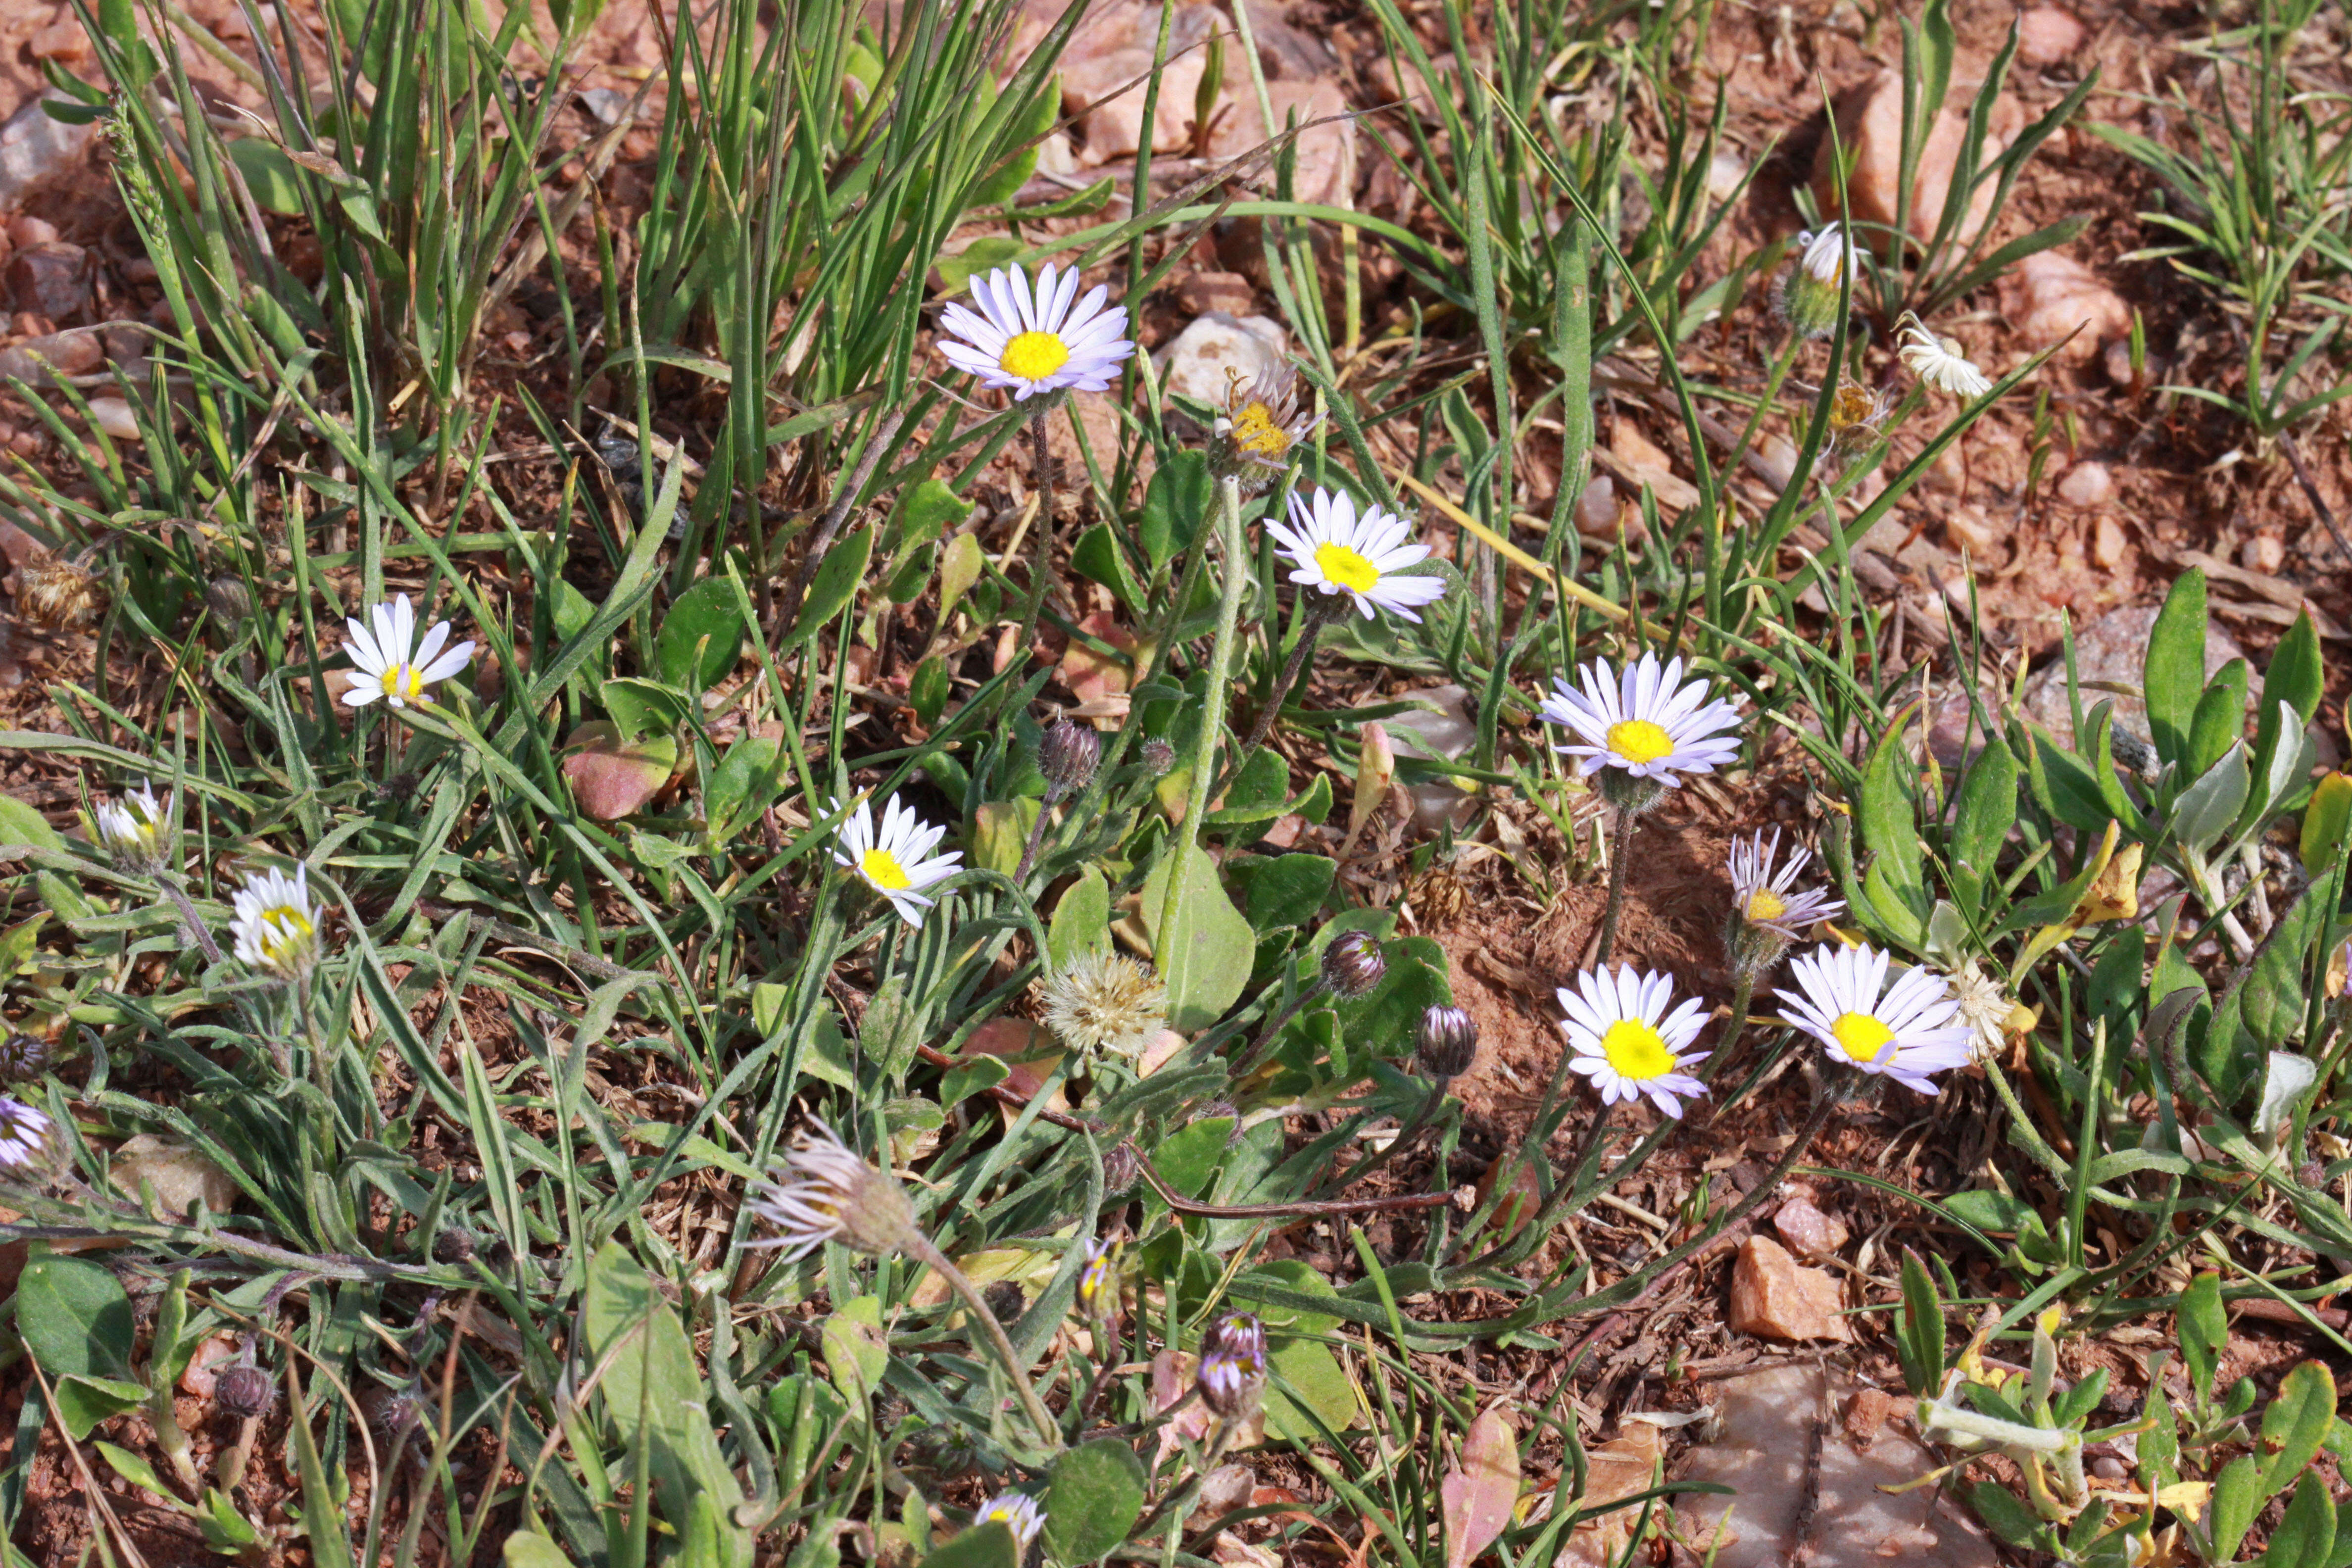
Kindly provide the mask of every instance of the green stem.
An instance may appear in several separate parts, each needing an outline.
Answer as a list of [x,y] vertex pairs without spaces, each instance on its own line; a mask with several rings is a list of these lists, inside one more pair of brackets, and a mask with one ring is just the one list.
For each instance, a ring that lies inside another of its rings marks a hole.
[[1318,595],[1309,602],[1298,637],[1266,705],[1259,712],[1248,740],[1228,760],[1216,786],[1221,791],[1266,741],[1283,709],[1290,704],[1302,682],[1322,630],[1352,601],[1342,595]]
[[1055,397],[1039,397],[1027,424],[1039,503],[1035,522],[1036,550],[1031,583],[1025,595],[1016,647],[1016,658],[1024,655],[1042,610],[1051,579],[1055,500],[1045,423]]
[[1202,721],[1183,826],[1185,833],[1196,846],[1214,792],[1216,746],[1223,736],[1228,704],[1230,676],[1242,596],[1248,578],[1247,563],[1243,555],[1239,479],[1228,476],[1218,482],[1217,523],[1224,572],[1217,627],[1206,670]]
[[1611,867],[1608,898],[1595,959],[1595,967],[1605,970],[1612,953],[1621,915],[1624,886],[1632,840],[1639,815],[1621,805]]
[[219,963],[223,958],[223,953],[189,896],[170,874],[163,874],[155,878],[156,885],[180,912],[184,928],[194,938],[209,963]]
[[1431,1122],[1446,1097],[1448,1080],[1432,1080],[1421,1109],[1384,1148],[1350,1169],[1335,1182],[1327,1182],[1309,1196],[1319,1198],[1335,1194],[1377,1173],[1416,1144],[1424,1128]]
[[968,1278],[925,1236],[914,1231],[905,1247],[909,1255],[941,1276],[986,1333],[1013,1382],[1031,1424],[1048,1450],[1059,1450],[1063,1446],[1061,1431],[1036,1393],[1018,1355],[997,1318]]

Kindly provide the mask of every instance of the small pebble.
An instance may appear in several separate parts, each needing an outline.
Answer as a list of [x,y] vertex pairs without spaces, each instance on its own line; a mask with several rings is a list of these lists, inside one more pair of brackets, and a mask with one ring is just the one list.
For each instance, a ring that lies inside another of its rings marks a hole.
[[1954,508],[1944,516],[1946,537],[1953,549],[1966,551],[1980,558],[1986,555],[2000,540],[2001,532],[1995,529],[1983,507],[1972,505],[1962,505]]
[[2112,477],[2106,467],[2101,463],[2084,461],[2075,464],[2060,480],[2057,487],[2058,495],[2069,504],[2080,507],[2093,507],[2105,502],[2113,493]]
[[2277,575],[2284,563],[2285,547],[2283,540],[2275,534],[2263,533],[2249,538],[2241,548],[2241,563],[2248,570],[2270,575]]
[[2084,38],[2084,26],[2074,16],[2056,6],[2042,5],[2027,9],[2018,16],[2020,58],[2030,66],[2046,66],[2063,62],[2080,49]]
[[97,397],[89,400],[89,410],[92,420],[108,437],[119,440],[139,440],[141,437],[140,426],[131,405],[121,397]]
[[1805,1197],[1795,1197],[1784,1202],[1772,1220],[1775,1230],[1790,1249],[1801,1257],[1822,1258],[1836,1254],[1849,1239],[1848,1228],[1838,1219],[1822,1212]]
[[2127,539],[2121,526],[2112,515],[2102,515],[2096,522],[2091,554],[2095,563],[2103,569],[2111,570],[2121,564],[2127,548]]
[[28,215],[20,215],[9,221],[7,227],[8,237],[13,245],[21,247],[37,244],[54,242],[61,238],[61,234],[56,226],[44,219]]
[[1605,474],[1592,476],[1576,502],[1575,521],[1579,531],[1591,536],[1602,537],[1613,535],[1620,507],[1612,479]]

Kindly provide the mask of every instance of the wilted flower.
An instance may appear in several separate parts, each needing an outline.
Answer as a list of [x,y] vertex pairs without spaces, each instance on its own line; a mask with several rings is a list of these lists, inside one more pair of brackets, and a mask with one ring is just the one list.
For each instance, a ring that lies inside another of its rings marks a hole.
[[277,1393],[275,1381],[266,1370],[243,1359],[216,1372],[214,1380],[214,1401],[224,1414],[237,1419],[259,1419],[268,1415],[275,1405]]
[[983,385],[1012,391],[1016,402],[1069,388],[1092,392],[1106,391],[1117,368],[1134,353],[1135,344],[1125,337],[1128,312],[1124,307],[1106,307],[1108,287],[1097,285],[1072,308],[1080,276],[1075,268],[1062,272],[1051,262],[1041,268],[1034,289],[1025,268],[1013,264],[971,280],[971,296],[978,310],[952,301],[943,308],[940,325],[954,337],[940,340],[940,351],[953,365],[976,376]]
[[1367,933],[1353,931],[1341,933],[1327,946],[1320,963],[1321,981],[1336,994],[1349,1001],[1368,994],[1378,985],[1386,973],[1386,963],[1379,943]]
[[93,817],[100,841],[128,868],[148,875],[163,868],[170,860],[176,799],[159,802],[149,785],[142,784],[139,789],[127,791],[114,800],[99,802],[93,808]]
[[1960,1020],[1972,1034],[1970,1056],[1978,1063],[1989,1062],[1996,1057],[2006,1041],[2008,1020],[2014,1007],[2000,981],[1985,974],[1977,961],[1970,958],[1948,976],[1950,993]]
[[306,974],[317,958],[317,913],[307,887],[307,867],[297,865],[291,877],[273,867],[251,878],[234,896],[232,926],[235,956],[249,968],[269,970],[289,980]]
[[1219,1320],[1204,1337],[1195,1383],[1203,1402],[1213,1414],[1227,1421],[1243,1419],[1254,1412],[1260,1402],[1266,1379],[1266,1346],[1264,1328],[1258,1319],[1249,1314],[1234,1314]]
[[1039,764],[1048,782],[1049,798],[1060,799],[1083,789],[1093,778],[1099,763],[1100,743],[1098,733],[1091,727],[1063,717],[1045,731],[1039,748]]
[[1297,413],[1297,371],[1285,362],[1244,384],[1238,371],[1227,367],[1228,388],[1223,405],[1214,422],[1210,457],[1213,472],[1244,479],[1246,489],[1258,489],[1286,469],[1295,448],[1312,430],[1318,419]]
[[36,1174],[47,1163],[48,1143],[52,1124],[48,1114],[28,1104],[0,1096],[0,1174],[22,1179]]
[[453,629],[447,620],[437,623],[425,633],[421,647],[416,643],[416,616],[404,594],[387,603],[375,605],[370,613],[373,631],[355,617],[346,617],[347,639],[345,647],[355,670],[342,700],[347,706],[361,707],[383,700],[394,709],[432,703],[427,688],[459,673],[468,662],[476,645],[469,640],[442,651]]
[[1288,498],[1290,526],[1268,517],[1264,527],[1295,566],[1289,580],[1328,595],[1347,594],[1363,616],[1370,619],[1381,608],[1418,624],[1417,609],[1443,596],[1446,584],[1442,577],[1405,573],[1430,557],[1429,548],[1412,542],[1412,522],[1374,504],[1359,515],[1354,500],[1345,493],[1318,488],[1307,498],[1294,491]]
[[1849,949],[1826,945],[1792,961],[1790,973],[1800,989],[1778,991],[1791,1021],[1814,1036],[1833,1057],[1866,1073],[1885,1075],[1921,1094],[1937,1093],[1930,1076],[1969,1061],[1973,1030],[1958,1024],[1959,1009],[1942,976],[1921,966],[1908,969],[1880,996],[1891,961],[1888,953],[1869,946]]
[[70,632],[95,617],[102,604],[101,585],[98,577],[75,561],[41,551],[16,567],[17,587],[13,600],[19,619],[36,631],[49,634]]
[[1821,889],[1795,889],[1794,884],[1812,859],[1810,850],[1793,845],[1789,858],[1775,872],[1774,862],[1779,851],[1780,830],[1775,827],[1769,839],[1760,829],[1746,839],[1734,839],[1727,857],[1727,868],[1733,888],[1735,917],[1748,924],[1768,928],[1788,938],[1801,934],[1807,927],[1842,913],[1845,905]]
[[1914,314],[1906,312],[1898,330],[1897,357],[1923,384],[1964,399],[1979,398],[1991,390],[1992,381],[1967,358],[1958,343],[1941,338],[1926,328]]
[[1578,742],[1554,748],[1602,770],[1620,770],[1631,777],[1675,788],[1684,774],[1707,773],[1737,757],[1738,714],[1730,702],[1711,700],[1711,687],[1702,679],[1683,683],[1684,662],[1677,657],[1662,662],[1653,651],[1612,679],[1607,666],[1597,660],[1581,668],[1581,691],[1563,679],[1555,680],[1555,692],[1541,704],[1541,717],[1572,730]]
[[[877,830],[869,798],[859,801],[856,810],[836,831],[835,860],[882,895],[907,924],[919,927],[932,900],[922,892],[960,870],[961,852],[932,856],[947,829],[923,824],[908,806],[895,798],[887,804]],[[836,800],[828,806],[828,815],[838,813],[842,805]]]
[[1568,1016],[1561,1024],[1574,1052],[1571,1069],[1592,1079],[1606,1105],[1646,1096],[1664,1115],[1680,1119],[1685,1100],[1704,1094],[1705,1084],[1683,1069],[1706,1059],[1708,1052],[1684,1054],[1706,1022],[1699,1001],[1691,998],[1671,1011],[1673,983],[1664,973],[1638,974],[1627,964],[1613,972],[1588,971],[1579,976],[1575,989],[1559,988],[1555,994]]
[[1035,1497],[1021,1491],[1008,1491],[996,1495],[979,1510],[974,1519],[975,1527],[993,1521],[1004,1524],[1012,1533],[1020,1551],[1025,1553],[1042,1531],[1045,1521],[1045,1511]]
[[1467,1013],[1459,1007],[1434,1004],[1425,1009],[1417,1034],[1415,1061],[1424,1074],[1442,1083],[1466,1072],[1475,1058],[1479,1037],[1477,1027]]
[[776,1237],[746,1244],[755,1247],[787,1247],[786,1261],[796,1260],[832,1239],[856,1251],[877,1256],[903,1250],[914,1228],[912,1205],[898,1181],[846,1147],[823,1121],[813,1117],[795,1136],[778,1181],[754,1184],[746,1197],[747,1205],[780,1233]]
[[1084,1055],[1108,1053],[1133,1060],[1166,1026],[1167,1010],[1166,988],[1149,965],[1108,950],[1087,949],[1075,955],[1069,963],[1037,982],[1043,1021],[1063,1045]]
[[1778,298],[1780,313],[1801,338],[1828,336],[1836,326],[1843,273],[1855,254],[1852,239],[1844,224],[1833,223],[1818,234],[1808,231],[1799,235],[1800,258],[1784,279]]

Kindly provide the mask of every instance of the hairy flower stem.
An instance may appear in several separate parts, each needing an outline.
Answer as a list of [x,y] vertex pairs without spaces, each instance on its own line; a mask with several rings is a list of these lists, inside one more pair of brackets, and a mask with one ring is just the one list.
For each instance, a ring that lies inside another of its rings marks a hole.
[[184,931],[192,936],[209,963],[220,963],[224,955],[189,896],[172,875],[163,874],[154,877],[155,885],[180,912]]
[[1023,886],[1034,864],[1042,844],[1045,832],[1053,812],[1066,793],[1059,785],[1049,784],[1041,804],[1038,814],[1028,835],[1023,854],[1012,879],[1016,887]]
[[1594,962],[1596,967],[1605,969],[1612,954],[1619,925],[1632,842],[1639,814],[1621,805],[1612,858],[1607,901]]
[[997,1318],[971,1281],[926,1235],[912,1229],[903,1247],[911,1258],[940,1274],[984,1331],[1015,1387],[1030,1423],[1049,1452],[1063,1447],[1060,1429],[1039,1398],[1016,1352]]
[[1385,1147],[1334,1180],[1327,1181],[1309,1195],[1318,1197],[1339,1193],[1378,1172],[1416,1145],[1424,1129],[1430,1124],[1444,1100],[1451,1079],[1432,1081],[1421,1108]]
[[1249,575],[1243,552],[1240,490],[1237,478],[1228,477],[1219,480],[1216,519],[1224,574],[1220,599],[1218,624],[1206,670],[1201,729],[1182,829],[1196,846],[1213,797],[1218,742],[1223,738],[1228,706],[1230,677],[1242,596]]
[[1296,644],[1265,706],[1261,709],[1247,742],[1227,760],[1215,789],[1222,792],[1265,742],[1284,708],[1289,705],[1306,674],[1321,632],[1343,613],[1350,601],[1344,595],[1336,594],[1315,594],[1310,600]]
[[1056,398],[1048,396],[1035,399],[1027,426],[1035,483],[1040,500],[1035,521],[1036,551],[1031,584],[1025,595],[1015,648],[1017,655],[1028,647],[1050,585],[1053,557],[1055,500],[1045,421]]
[[1283,1028],[1328,988],[1319,973],[1302,989],[1298,995],[1270,1020],[1246,1051],[1230,1067],[1231,1077],[1236,1079],[1245,1077]]

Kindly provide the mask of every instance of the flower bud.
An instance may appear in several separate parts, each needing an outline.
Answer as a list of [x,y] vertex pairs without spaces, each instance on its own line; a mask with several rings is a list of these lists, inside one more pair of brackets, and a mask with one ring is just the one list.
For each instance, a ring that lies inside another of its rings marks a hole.
[[1423,1015],[1416,1043],[1416,1062],[1423,1073],[1441,1083],[1467,1072],[1475,1058],[1478,1042],[1478,1029],[1466,1012],[1457,1007],[1433,1004]]
[[215,1373],[214,1401],[224,1414],[239,1420],[267,1417],[276,1403],[277,1390],[274,1379],[262,1367],[240,1361]]
[[453,1226],[441,1231],[435,1238],[433,1251],[434,1260],[446,1264],[466,1263],[476,1256],[477,1247],[474,1237],[464,1229]]
[[1146,741],[1141,747],[1141,758],[1145,766],[1155,777],[1163,776],[1172,770],[1176,761],[1174,747],[1164,739],[1153,738]]
[[1830,336],[1837,325],[1842,281],[1847,264],[1853,255],[1853,244],[1843,224],[1833,223],[1822,232],[1800,234],[1801,253],[1798,261],[1783,281],[1779,297],[1780,313],[1801,339]]
[[1080,791],[1091,782],[1099,762],[1100,738],[1093,728],[1065,718],[1057,721],[1045,731],[1039,750],[1039,764],[1047,780],[1049,797],[1061,798]]
[[1130,1145],[1121,1142],[1104,1154],[1105,1191],[1107,1196],[1126,1193],[1135,1187],[1141,1176],[1141,1163],[1139,1156]]
[[1386,974],[1386,962],[1377,941],[1362,931],[1343,932],[1326,948],[1321,963],[1321,978],[1329,990],[1340,997],[1352,1000],[1368,995]]
[[21,1082],[38,1078],[47,1071],[58,1054],[54,1042],[41,1036],[11,1032],[0,1045],[0,1081]]
[[235,575],[225,574],[215,577],[207,584],[205,595],[207,610],[223,630],[233,634],[242,624],[252,617],[254,611],[251,596],[244,583]]
[[1218,1321],[1204,1337],[1196,1379],[1198,1392],[1212,1413],[1227,1421],[1244,1419],[1257,1409],[1266,1379],[1266,1349],[1264,1327],[1255,1316],[1236,1313]]

